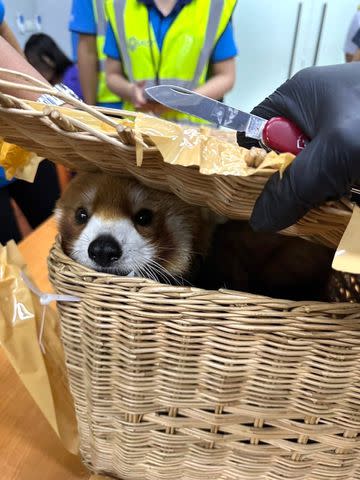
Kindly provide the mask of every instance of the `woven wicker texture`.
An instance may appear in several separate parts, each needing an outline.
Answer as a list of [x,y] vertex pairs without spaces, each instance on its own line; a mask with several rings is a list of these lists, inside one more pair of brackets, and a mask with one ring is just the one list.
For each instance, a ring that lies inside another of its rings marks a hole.
[[[150,187],[171,191],[187,202],[197,205],[208,205],[213,211],[234,219],[249,219],[254,204],[268,178],[275,170],[270,170],[251,177],[208,175],[200,174],[199,169],[170,164],[163,161],[161,154],[151,142],[146,143],[146,139],[139,139],[126,122],[119,125],[119,119],[110,118],[91,107],[72,100],[61,94],[56,95],[64,98],[81,110],[85,110],[92,122],[84,121],[60,113],[54,108],[34,106],[9,95],[0,93],[0,136],[6,140],[73,169],[91,171],[101,170],[108,173],[128,173]],[[350,202],[345,201],[332,203],[312,211],[297,224],[287,229],[287,233],[312,238],[333,247],[337,246],[350,218],[352,208]],[[27,88],[42,93],[55,93],[37,81],[30,79],[31,83]],[[0,92],[3,87],[18,89],[20,83],[0,81]],[[142,167],[136,165],[136,152],[140,147],[143,158]],[[95,125],[100,122],[109,127],[108,133]]]
[[[360,429],[360,307],[356,304],[297,303],[228,291],[213,292],[157,284],[149,280],[102,275],[80,266],[64,255],[57,242],[49,258],[50,277],[57,292],[80,296],[81,302],[59,304],[68,372],[80,430],[82,458],[91,470],[126,480],[341,480],[360,479],[359,433]],[[204,175],[197,169],[165,163],[159,152],[148,139],[137,137],[130,124],[106,117],[93,108],[76,104],[90,115],[91,123],[48,108],[40,108],[0,92],[0,137],[75,170],[102,170],[109,173],[130,173],[146,185],[171,191],[192,204],[205,205],[230,218],[248,219],[255,201],[272,171],[249,177]],[[337,246],[351,213],[351,204],[345,200],[314,210],[286,233],[310,237],[330,246]],[[358,287],[356,279],[339,276],[334,281],[335,293],[343,289],[338,298],[349,298]],[[47,88],[32,81],[30,88],[44,94]],[[16,82],[0,82],[0,87],[17,88]],[[108,131],[97,127],[98,120],[111,127]],[[140,150],[143,159],[141,168],[135,163]]]
[[213,292],[161,285],[148,280],[103,275],[79,266],[63,254],[58,243],[53,249],[49,259],[50,277],[57,291],[80,296],[81,303],[60,304],[63,340],[72,392],[74,396],[81,439],[81,453],[85,463],[94,471],[107,473],[125,480],[209,480],[360,479],[360,461],[358,435],[360,431],[360,307],[356,304],[295,303],[228,291]]

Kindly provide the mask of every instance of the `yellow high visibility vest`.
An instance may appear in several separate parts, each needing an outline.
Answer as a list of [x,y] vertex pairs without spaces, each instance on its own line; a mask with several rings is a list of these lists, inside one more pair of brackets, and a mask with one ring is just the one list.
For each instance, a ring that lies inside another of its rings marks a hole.
[[[184,87],[193,90],[206,82],[212,52],[218,40],[228,24],[236,4],[236,0],[194,0],[183,7],[166,34],[161,52],[158,47],[155,35],[150,21],[147,7],[137,0],[105,0],[105,10],[118,44],[124,73],[131,82],[146,81],[146,87],[163,84],[170,84]],[[181,122],[201,123],[201,120],[182,113],[171,111],[162,117]],[[124,108],[129,109],[134,109],[133,105],[125,101]]]
[[105,43],[106,33],[106,21],[104,0],[93,0],[93,6],[95,19],[97,26],[97,34],[96,38],[97,44],[97,52],[99,64],[97,99],[97,103],[117,103],[121,102],[121,99],[107,87],[105,72],[105,63],[106,57],[103,51]]

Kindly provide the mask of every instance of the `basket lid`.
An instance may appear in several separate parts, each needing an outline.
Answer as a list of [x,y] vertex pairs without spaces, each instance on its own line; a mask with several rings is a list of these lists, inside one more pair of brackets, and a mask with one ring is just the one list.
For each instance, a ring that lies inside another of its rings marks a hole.
[[[295,157],[291,154],[268,153],[261,149],[248,149],[237,146],[235,134],[204,127],[182,126],[148,115],[120,110],[111,111],[87,105],[29,76],[4,69],[0,70],[15,77],[13,82],[0,80],[0,135],[5,141],[14,144],[76,171],[101,171],[111,174],[129,174],[150,187],[171,191],[189,203],[207,206],[216,212],[233,219],[249,219],[254,204],[268,178],[276,171],[283,171]],[[311,237],[331,246],[337,245],[350,218],[352,206],[347,200],[334,202],[313,210],[295,225],[287,229],[285,233]],[[53,95],[64,100],[74,108],[55,107],[19,99],[7,93],[1,93],[6,90],[29,90]]]

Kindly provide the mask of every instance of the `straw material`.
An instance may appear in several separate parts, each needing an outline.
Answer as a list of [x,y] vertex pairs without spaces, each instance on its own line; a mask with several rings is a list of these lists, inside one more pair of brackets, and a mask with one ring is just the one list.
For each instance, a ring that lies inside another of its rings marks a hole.
[[360,430],[360,308],[357,304],[292,302],[227,291],[212,292],[189,288],[161,285],[145,279],[125,278],[97,273],[77,264],[64,255],[57,242],[49,258],[50,277],[58,292],[80,296],[81,303],[60,304],[63,338],[71,387],[74,396],[81,439],[81,452],[84,462],[95,472],[113,475],[124,480],[248,480],[252,479],[343,480],[360,478],[359,434]]
[[[37,80],[12,72],[11,76],[26,77],[29,82],[27,89],[35,90],[39,93],[54,93],[75,106],[78,110],[69,111],[41,105],[35,102],[22,101],[8,94],[0,93],[0,136],[8,142],[13,143],[34,152],[38,155],[49,159],[75,170],[92,171],[102,170],[107,173],[129,174],[150,187],[171,191],[187,202],[197,205],[208,206],[215,212],[233,219],[249,219],[254,204],[269,177],[277,169],[267,168],[250,176],[218,175],[205,175],[200,173],[199,167],[186,167],[170,163],[168,158],[164,159],[158,149],[147,136],[141,136],[134,126],[135,113],[119,111],[126,119],[109,117],[94,108],[55,92]],[[312,211],[295,225],[286,230],[285,233],[311,238],[332,247],[337,246],[350,218],[352,208],[350,202],[345,200],[341,202],[333,202]],[[257,148],[254,154],[240,147],[234,147],[234,133],[217,132],[216,136],[220,137],[219,142],[227,139],[228,143],[222,143],[219,148],[226,160],[226,150],[238,152],[239,164],[244,161],[244,156],[255,165],[264,158],[264,152]],[[20,82],[0,80],[0,92],[3,88],[18,90]],[[208,135],[211,129],[206,129]]]
[[[125,480],[360,480],[359,434],[360,430],[360,307],[355,303],[293,302],[228,291],[211,292],[192,288],[163,285],[145,279],[120,277],[97,273],[77,264],[63,254],[58,241],[49,256],[50,277],[57,292],[81,297],[79,303],[59,303],[67,366],[79,427],[82,458],[93,472],[106,474]],[[234,136],[220,147],[225,163],[227,151],[239,152],[239,164],[253,155],[255,169],[250,176],[232,175],[203,175],[201,166],[183,167],[170,160],[151,135],[145,135],[137,128],[130,112],[122,112],[126,119],[107,118],[97,109],[66,99],[81,110],[69,112],[19,100],[7,94],[0,93],[0,136],[6,140],[73,169],[130,174],[148,186],[171,191],[191,204],[208,206],[216,212],[235,219],[248,219],[254,204],[266,181],[276,168],[260,169],[266,152],[247,152],[234,145]],[[330,246],[337,246],[351,215],[352,205],[345,200],[314,210],[285,233],[308,237]],[[333,277],[334,299],[357,300],[360,288],[356,277],[339,275]],[[51,93],[46,85],[30,79],[28,89]],[[0,80],[0,88],[19,88],[17,83]]]

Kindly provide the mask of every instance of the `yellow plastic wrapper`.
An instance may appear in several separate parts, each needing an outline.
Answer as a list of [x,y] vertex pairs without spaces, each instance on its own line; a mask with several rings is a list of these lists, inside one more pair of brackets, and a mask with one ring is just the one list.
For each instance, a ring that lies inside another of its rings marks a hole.
[[[15,243],[10,241],[5,247],[0,245],[0,343],[13,367],[34,400],[68,451],[74,454],[78,454],[79,441],[73,400],[70,393],[67,379],[64,355],[59,335],[57,314],[48,306],[41,305],[39,298],[28,287],[29,282],[24,261]],[[39,334],[43,327],[42,343],[39,342]],[[41,343],[45,350],[45,354],[42,350]]]
[[[198,167],[201,173],[207,175],[214,175],[249,176],[257,174],[280,171],[281,176],[289,164],[294,160],[295,156],[289,153],[278,154],[274,151],[267,153],[261,148],[246,149],[237,145],[235,132],[224,130],[214,129],[204,125],[200,127],[179,125],[147,114],[122,111],[114,111],[126,118],[121,118],[108,116],[106,121],[95,116],[86,111],[62,107],[51,107],[28,101],[28,105],[39,111],[43,111],[52,116],[52,120],[66,130],[73,131],[87,129],[91,132],[96,131],[100,134],[115,135],[127,129],[135,141],[136,149],[136,164],[141,167],[143,159],[143,153],[149,140],[157,147],[166,163],[189,167],[193,166]],[[14,155],[9,157],[7,164],[8,169],[14,166],[24,155],[20,155],[21,149],[15,146]],[[130,119],[125,117],[128,114],[134,117]],[[111,110],[107,109],[106,113],[111,114]],[[12,176],[15,173],[9,170]]]
[[15,145],[0,140],[0,166],[4,168],[6,178],[10,180],[15,177],[29,182],[33,182],[36,174],[39,163],[44,159],[35,154]]
[[248,176],[271,170],[272,171],[279,170],[283,172],[288,165],[292,162],[295,156],[289,153],[278,154],[274,152],[267,153],[261,149],[254,148],[250,150],[238,146],[235,142],[224,141],[220,135],[210,135],[207,130],[200,130],[194,127],[186,127],[144,114],[138,114],[135,120],[135,135],[140,137],[146,136],[150,138],[159,150],[163,157],[165,162],[172,164],[186,166],[197,166],[202,174],[210,175],[215,174],[241,176]]

